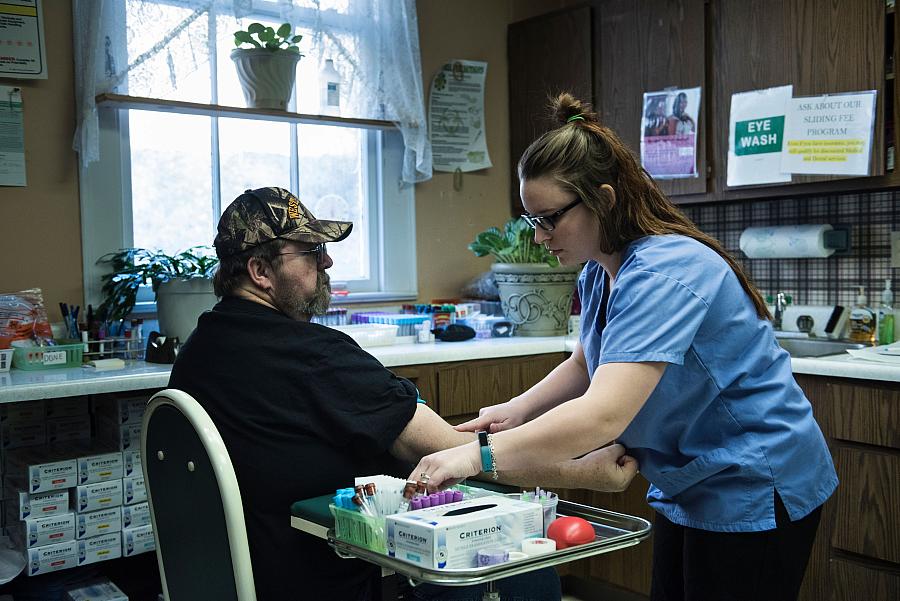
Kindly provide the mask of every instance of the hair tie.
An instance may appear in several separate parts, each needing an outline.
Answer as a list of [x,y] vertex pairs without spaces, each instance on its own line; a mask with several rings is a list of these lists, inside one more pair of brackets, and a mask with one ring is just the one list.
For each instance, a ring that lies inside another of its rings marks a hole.
[[567,124],[577,120],[585,121],[585,120],[582,113],[579,113],[568,118],[566,121]]

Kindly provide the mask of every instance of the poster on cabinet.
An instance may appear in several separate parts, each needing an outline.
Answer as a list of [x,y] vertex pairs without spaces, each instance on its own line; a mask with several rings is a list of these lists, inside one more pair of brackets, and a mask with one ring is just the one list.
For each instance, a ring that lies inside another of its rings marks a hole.
[[47,79],[47,69],[41,0],[3,0],[0,4],[0,78]]
[[789,104],[784,144],[781,155],[782,171],[799,174],[868,175],[875,118],[876,90],[863,92],[792,98]]
[[785,117],[792,95],[792,85],[732,94],[729,120],[729,137],[727,171],[727,187],[757,184],[791,182],[791,174],[781,170],[781,156],[784,138]]
[[641,164],[656,179],[666,179],[698,177],[697,166],[697,124],[701,94],[701,87],[685,89],[672,88],[661,91],[643,93],[643,115],[641,127]]
[[484,97],[487,63],[482,61],[452,60],[445,64],[435,76],[432,82],[429,99],[429,129],[432,146],[433,167],[434,171],[467,172],[492,167],[485,140]]
[[0,86],[0,174],[0,186],[19,186],[23,187],[27,185],[25,157],[23,109],[21,91],[18,87]]

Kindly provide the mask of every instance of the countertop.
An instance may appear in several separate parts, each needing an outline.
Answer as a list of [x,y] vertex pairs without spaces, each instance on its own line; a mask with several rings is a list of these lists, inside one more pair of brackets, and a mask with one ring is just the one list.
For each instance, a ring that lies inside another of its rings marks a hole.
[[[165,388],[172,366],[131,361],[123,369],[99,371],[93,368],[68,368],[28,371],[14,369],[9,372],[0,372],[0,403],[159,388]],[[574,350],[576,338],[561,337],[518,337],[448,343],[410,344],[370,347],[365,349],[388,367],[555,353]],[[900,366],[870,362],[844,354],[820,358],[792,358],[792,366],[794,374],[804,374],[881,381],[900,382]]]

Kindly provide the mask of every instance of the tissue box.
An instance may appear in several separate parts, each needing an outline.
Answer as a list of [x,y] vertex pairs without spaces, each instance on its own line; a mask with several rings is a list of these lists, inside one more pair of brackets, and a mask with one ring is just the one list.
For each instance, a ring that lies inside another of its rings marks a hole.
[[122,527],[122,515],[120,507],[111,507],[111,508],[85,513],[77,514],[76,539],[84,539],[121,531]]
[[104,482],[76,486],[76,511],[80,513],[121,506],[123,501],[123,484],[121,479]]
[[15,492],[22,491],[32,493],[47,492],[69,488],[77,484],[77,467],[74,459],[65,459],[57,461],[47,461],[46,452],[42,449],[36,451],[30,450],[21,450],[7,454],[7,472],[8,476],[6,497],[11,498]]
[[124,470],[123,461],[123,456],[121,452],[112,452],[103,454],[78,457],[77,461],[78,467],[78,484],[87,484],[122,478]]
[[155,535],[151,525],[147,525],[138,527],[125,529],[122,532],[122,556],[127,557],[155,550]]
[[10,504],[15,506],[16,510],[11,513],[14,519],[23,520],[29,517],[60,515],[69,511],[69,490],[60,491],[34,495],[24,492],[18,492]]
[[144,477],[142,476],[136,476],[123,478],[123,505],[129,505],[144,502],[148,500]]
[[497,547],[509,550],[518,550],[523,539],[543,536],[543,517],[540,505],[501,496],[489,496],[387,516],[386,521],[388,555],[415,564],[430,568],[455,569],[476,567],[477,551],[489,547]]
[[122,452],[124,463],[124,477],[135,476],[139,476],[143,475],[141,460],[141,453],[139,448]]
[[31,548],[70,541],[75,539],[75,516],[72,512],[67,514],[35,517],[29,518],[9,524],[8,527],[11,538],[22,543],[25,548]]
[[122,525],[123,529],[147,525],[151,524],[151,515],[148,501],[131,505],[122,506],[121,511]]
[[77,566],[77,541],[71,541],[27,549],[28,575],[33,576]]
[[107,534],[89,538],[77,540],[78,565],[85,565],[121,557],[122,549],[122,539],[121,532],[114,532]]

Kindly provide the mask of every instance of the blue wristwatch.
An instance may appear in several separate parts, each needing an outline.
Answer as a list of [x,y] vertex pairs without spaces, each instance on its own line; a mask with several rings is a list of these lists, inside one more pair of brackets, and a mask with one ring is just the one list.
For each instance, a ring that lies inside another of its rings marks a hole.
[[486,473],[490,473],[494,471],[494,464],[490,446],[488,439],[488,433],[485,431],[478,431],[477,434],[480,448],[482,471]]

